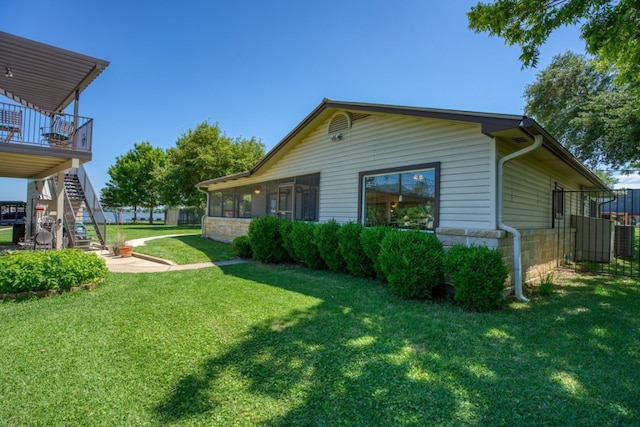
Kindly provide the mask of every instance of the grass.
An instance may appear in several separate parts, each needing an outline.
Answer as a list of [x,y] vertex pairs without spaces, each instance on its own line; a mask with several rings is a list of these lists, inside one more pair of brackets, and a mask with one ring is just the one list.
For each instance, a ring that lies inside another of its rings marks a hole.
[[126,237],[127,240],[131,240],[140,238],[176,234],[199,234],[201,230],[200,226],[173,226],[159,225],[137,224],[129,224],[115,225],[107,225],[107,242],[113,239],[117,233],[123,233]]
[[155,274],[113,274],[93,291],[72,293],[41,300],[0,304],[0,361],[0,419],[4,425],[266,425],[273,426],[306,425],[639,425],[640,417],[640,285],[636,280],[579,276],[571,280],[555,280],[554,294],[526,304],[514,302],[501,311],[485,314],[469,313],[447,304],[400,300],[377,282],[289,266],[269,266],[251,263],[217,268]]
[[165,259],[171,260],[178,264],[190,264],[204,262],[234,259],[237,257],[233,254],[231,245],[200,237],[198,234],[191,236],[181,236],[147,241],[145,245],[136,247],[135,252],[146,254]]
[[12,245],[13,243],[13,234],[12,227],[8,227],[0,226],[0,245]]

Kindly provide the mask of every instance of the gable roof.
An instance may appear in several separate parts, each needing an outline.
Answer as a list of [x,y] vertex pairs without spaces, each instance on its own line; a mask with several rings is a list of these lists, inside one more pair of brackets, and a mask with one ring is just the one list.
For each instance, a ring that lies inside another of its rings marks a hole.
[[11,73],[12,77],[0,76],[0,94],[27,107],[38,111],[49,116],[62,111],[75,99],[76,92],[80,93],[108,66],[109,62],[13,35],[0,31],[0,73]]
[[534,120],[526,116],[428,108],[352,102],[337,101],[326,98],[250,170],[201,182],[195,187],[203,187],[213,184],[233,180],[244,177],[251,176],[272,162],[281,158],[287,150],[295,141],[305,137],[315,126],[328,118],[337,111],[347,110],[353,112],[387,114],[427,118],[480,124],[482,133],[490,137],[498,137],[511,139],[517,142],[533,142],[535,135],[543,135],[543,146],[546,151],[543,155],[547,161],[552,161],[557,158],[586,179],[595,188],[607,189],[606,185],[594,174],[550,135]]

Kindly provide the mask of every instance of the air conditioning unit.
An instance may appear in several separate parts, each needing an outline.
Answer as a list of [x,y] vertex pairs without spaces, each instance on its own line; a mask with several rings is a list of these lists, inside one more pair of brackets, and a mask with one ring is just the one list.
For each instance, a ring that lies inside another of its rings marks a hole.
[[615,226],[614,237],[614,256],[622,258],[634,258],[635,228],[632,226],[623,226],[619,225]]

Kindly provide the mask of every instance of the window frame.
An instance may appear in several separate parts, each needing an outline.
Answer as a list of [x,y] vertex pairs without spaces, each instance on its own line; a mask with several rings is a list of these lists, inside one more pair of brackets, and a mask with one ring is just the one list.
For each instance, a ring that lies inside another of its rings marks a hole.
[[433,230],[426,230],[433,233],[439,226],[440,192],[440,162],[425,163],[379,169],[364,171],[358,173],[358,207],[357,222],[364,225],[364,210],[366,207],[366,202],[364,199],[366,196],[365,185],[366,187],[365,178],[369,176],[375,176],[407,173],[430,169],[434,170],[434,197]]

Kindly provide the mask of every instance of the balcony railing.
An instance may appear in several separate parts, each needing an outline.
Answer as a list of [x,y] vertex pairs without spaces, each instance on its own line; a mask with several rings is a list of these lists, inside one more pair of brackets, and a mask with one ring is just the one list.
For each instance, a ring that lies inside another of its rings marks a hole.
[[14,104],[0,103],[0,143],[22,144],[30,146],[37,146],[55,149],[63,149],[90,152],[92,147],[92,131],[93,119],[65,114],[60,114],[50,117],[31,109]]

